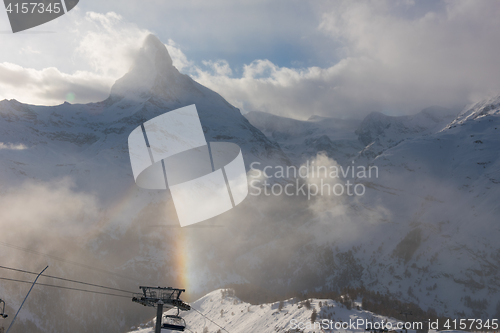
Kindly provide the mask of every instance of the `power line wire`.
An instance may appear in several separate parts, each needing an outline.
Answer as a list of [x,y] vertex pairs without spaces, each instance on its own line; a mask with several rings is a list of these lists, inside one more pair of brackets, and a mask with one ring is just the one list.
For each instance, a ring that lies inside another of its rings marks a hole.
[[[78,291],[97,294],[111,296],[121,297],[126,298],[130,298],[129,296],[121,295],[114,294],[101,292],[82,289],[67,287],[55,285],[46,284],[40,283],[35,284],[41,286],[52,287],[62,289]],[[1,280],[24,283],[32,284],[34,282],[7,278],[1,277],[0,276],[0,280]]]
[[[69,282],[76,283],[105,289],[122,292],[133,294],[135,293],[130,291],[109,287],[103,286],[95,284],[88,283],[64,278],[47,275],[42,275],[42,277],[52,278],[55,279]],[[0,268],[19,272],[26,273],[34,275],[38,275],[38,273],[28,271],[9,267],[3,266],[0,265]]]
[[82,267],[88,269],[116,276],[137,282],[142,282],[136,279],[115,273],[102,269],[88,265],[69,260],[65,259],[38,251],[25,248],[10,244],[4,242],[0,242],[0,245],[8,247],[26,252],[38,255],[43,256],[62,262],[71,264]]

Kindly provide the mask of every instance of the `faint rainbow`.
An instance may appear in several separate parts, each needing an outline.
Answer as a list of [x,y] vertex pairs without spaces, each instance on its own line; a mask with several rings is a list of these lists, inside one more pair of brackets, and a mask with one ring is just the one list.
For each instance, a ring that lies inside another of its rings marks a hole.
[[[193,251],[191,250],[189,232],[187,229],[180,227],[176,213],[166,209],[165,219],[171,221],[164,224],[176,226],[167,229],[171,234],[169,238],[173,244],[173,248],[167,249],[165,254],[167,262],[172,262],[175,269],[174,280],[172,287],[182,289],[186,289],[186,295],[183,297],[189,296],[194,280],[194,268],[192,264],[192,255]],[[95,234],[103,231],[106,224],[111,223],[126,212],[135,195],[137,187],[135,183],[131,183],[119,200],[115,201],[112,205],[107,208],[105,216],[98,222],[98,228],[94,229]]]
[[191,263],[192,263],[188,237],[187,230],[179,227],[178,232],[176,232],[177,236],[175,246],[175,254],[174,265],[178,268],[177,279],[176,283],[179,284],[175,287],[182,289],[186,289],[186,295],[189,295],[192,285],[191,280],[192,274]]

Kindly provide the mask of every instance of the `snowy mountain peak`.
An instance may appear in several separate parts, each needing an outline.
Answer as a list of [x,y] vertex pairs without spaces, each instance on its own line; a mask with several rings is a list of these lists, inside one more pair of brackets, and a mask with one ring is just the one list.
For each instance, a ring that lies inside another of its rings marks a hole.
[[172,60],[164,44],[155,36],[150,33],[146,38],[133,63],[129,72],[115,82],[111,90],[111,96],[118,96],[142,100],[150,97],[152,93],[158,95],[163,95],[170,90],[171,96],[176,84],[180,84],[179,79],[182,76],[172,64]]
[[473,120],[480,118],[484,116],[499,114],[500,112],[500,95],[487,99],[481,101],[476,103],[469,107],[466,107],[462,113],[449,125],[450,128],[459,125],[464,124],[466,121]]
[[163,44],[155,35],[151,34],[146,37],[141,50],[143,56],[147,57],[150,61],[156,65],[158,69],[163,68],[167,69],[172,67],[172,60],[164,44]]

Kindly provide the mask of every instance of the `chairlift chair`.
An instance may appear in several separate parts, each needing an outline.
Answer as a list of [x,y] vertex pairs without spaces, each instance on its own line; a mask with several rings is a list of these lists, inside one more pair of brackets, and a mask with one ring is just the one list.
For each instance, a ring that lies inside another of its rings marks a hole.
[[184,319],[183,318],[179,316],[179,309],[176,310],[178,310],[177,315],[165,315],[164,317],[165,319],[162,325],[162,329],[167,329],[173,331],[184,331],[186,327],[186,323]]

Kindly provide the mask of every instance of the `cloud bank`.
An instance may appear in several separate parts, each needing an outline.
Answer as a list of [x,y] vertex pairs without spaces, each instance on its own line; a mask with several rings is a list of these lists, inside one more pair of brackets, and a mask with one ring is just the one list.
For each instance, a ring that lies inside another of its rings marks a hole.
[[443,7],[420,11],[419,4],[410,1],[402,3],[389,1],[361,2],[343,1],[317,7],[323,11],[318,28],[343,46],[336,51],[343,53],[342,60],[328,68],[311,67],[303,68],[291,68],[279,67],[267,60],[257,60],[244,66],[241,77],[233,77],[229,69],[222,73],[218,70],[222,61],[210,63],[210,68],[197,70],[197,81],[219,92],[231,102],[246,111],[258,110],[298,118],[307,118],[313,114],[342,117],[362,117],[373,110],[394,114],[405,114],[412,113],[431,105],[439,105],[447,107],[460,107],[500,91],[500,69],[497,56],[500,50],[500,21],[495,19],[500,13],[500,7],[493,2],[451,1],[442,2]]
[[[302,66],[308,61],[296,62],[298,67],[285,67],[265,58],[252,60],[241,67],[232,67],[227,59],[208,59],[198,62],[188,58],[183,51],[182,41],[165,40],[176,67],[202,84],[216,91],[244,112],[257,110],[302,119],[309,118],[312,114],[348,118],[361,118],[373,110],[393,114],[411,114],[431,105],[457,108],[500,92],[500,69],[497,58],[500,49],[499,20],[500,8],[495,2],[457,1],[439,1],[431,4],[411,1],[398,2],[381,0],[372,2],[354,1],[316,2],[308,4],[317,17],[307,22],[330,43],[308,43],[318,54],[331,54],[332,66]],[[58,104],[66,101],[83,103],[105,99],[112,83],[126,72],[136,51],[149,31],[127,21],[121,16],[112,12],[105,14],[75,10],[71,19],[78,24],[63,42],[71,48],[61,55],[60,65],[46,66],[43,55],[51,52],[40,40],[54,37],[22,36],[31,42],[19,49],[20,62],[12,61],[0,63],[0,98],[14,98],[27,103],[44,104]],[[298,46],[303,38],[318,38],[312,35],[302,36],[294,31]],[[79,37],[69,40],[75,34]]]
[[17,58],[10,61],[0,62],[0,99],[15,99],[26,103],[46,105],[56,105],[67,101],[73,103],[84,103],[100,101],[108,97],[110,88],[114,81],[127,72],[135,55],[144,38],[149,32],[123,20],[122,17],[112,12],[102,14],[91,12],[83,13],[76,8],[69,14],[74,24],[72,28],[57,26],[62,30],[66,29],[70,33],[52,34],[27,34],[6,40],[6,47],[14,49],[19,46],[19,42],[23,42],[21,47],[17,53]]

